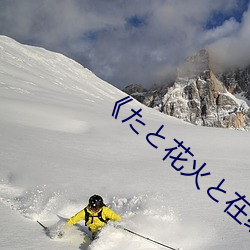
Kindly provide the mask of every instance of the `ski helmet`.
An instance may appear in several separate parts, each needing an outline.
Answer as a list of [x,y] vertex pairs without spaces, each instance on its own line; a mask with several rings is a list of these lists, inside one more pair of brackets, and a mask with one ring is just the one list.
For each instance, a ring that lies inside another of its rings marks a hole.
[[102,197],[98,195],[95,195],[91,196],[89,200],[89,204],[90,208],[94,210],[98,210],[103,207],[104,204],[103,201]]

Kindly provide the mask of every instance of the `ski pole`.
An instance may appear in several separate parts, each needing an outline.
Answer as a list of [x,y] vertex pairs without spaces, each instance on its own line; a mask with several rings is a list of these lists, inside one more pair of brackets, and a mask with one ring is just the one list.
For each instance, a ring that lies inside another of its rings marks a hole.
[[166,245],[162,243],[156,241],[144,236],[130,230],[125,228],[121,228],[124,230],[130,233],[145,239],[152,242],[162,246],[168,248],[172,250],[181,250],[178,248],[174,248]]
[[37,220],[37,223],[43,227],[45,231],[49,229],[48,228],[42,224],[42,223]]

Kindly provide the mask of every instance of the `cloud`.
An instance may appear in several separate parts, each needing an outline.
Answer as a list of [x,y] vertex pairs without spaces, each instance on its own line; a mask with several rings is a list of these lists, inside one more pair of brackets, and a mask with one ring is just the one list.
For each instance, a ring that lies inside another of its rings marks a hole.
[[[249,48],[244,40],[249,39],[249,15],[246,11],[241,23],[234,15],[235,11],[242,8],[238,0],[199,0],[182,0],[178,1],[172,0],[127,0],[104,0],[51,0],[37,1],[29,0],[15,1],[1,0],[0,5],[0,33],[14,38],[21,42],[41,46],[51,50],[60,52],[78,61],[102,78],[121,88],[131,83],[141,83],[147,86],[151,85],[155,82],[164,80],[169,71],[184,58],[201,48],[212,45],[213,50],[219,53],[223,47],[233,48],[238,44],[242,45],[243,50]],[[223,22],[218,24],[217,16],[222,16]],[[213,24],[213,28],[208,29],[208,23]],[[225,54],[221,52],[222,56],[226,56]]]
[[[237,24],[239,26],[233,30],[229,33],[220,39],[215,40],[214,42],[210,44],[210,50],[213,54],[215,58],[218,63],[223,65],[226,67],[242,67],[246,66],[250,64],[250,57],[249,53],[250,49],[250,9],[243,14],[242,22]],[[226,24],[219,28],[221,29],[227,29]]]
[[222,25],[212,29],[204,31],[204,34],[201,36],[200,41],[201,44],[211,44],[224,38],[230,36],[238,31],[240,27],[240,25],[233,17],[228,20],[225,20],[223,24]]

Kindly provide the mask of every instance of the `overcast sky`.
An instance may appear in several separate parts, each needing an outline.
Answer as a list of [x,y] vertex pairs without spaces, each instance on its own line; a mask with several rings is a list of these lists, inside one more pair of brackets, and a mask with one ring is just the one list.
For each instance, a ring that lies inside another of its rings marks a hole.
[[148,87],[151,84],[164,78],[169,70],[175,66],[182,60],[201,48],[211,46],[219,59],[225,63],[250,63],[250,15],[249,0],[0,0],[0,34],[9,36],[22,43],[39,46],[62,53],[74,59],[103,79],[120,88],[132,83],[141,83]]

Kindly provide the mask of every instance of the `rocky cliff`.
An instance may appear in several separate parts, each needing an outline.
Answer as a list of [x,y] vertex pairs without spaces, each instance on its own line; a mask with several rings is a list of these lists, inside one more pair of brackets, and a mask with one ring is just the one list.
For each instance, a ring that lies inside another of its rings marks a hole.
[[141,102],[148,106],[156,109],[168,115],[174,116],[191,123],[204,126],[243,129],[248,129],[250,126],[250,109],[245,100],[250,99],[250,67],[243,69],[239,69],[232,71],[213,73],[215,72],[212,68],[209,52],[203,49],[189,58],[178,68],[175,81],[169,86],[161,86],[155,87],[149,90],[145,90],[142,85],[131,85],[123,90]]

